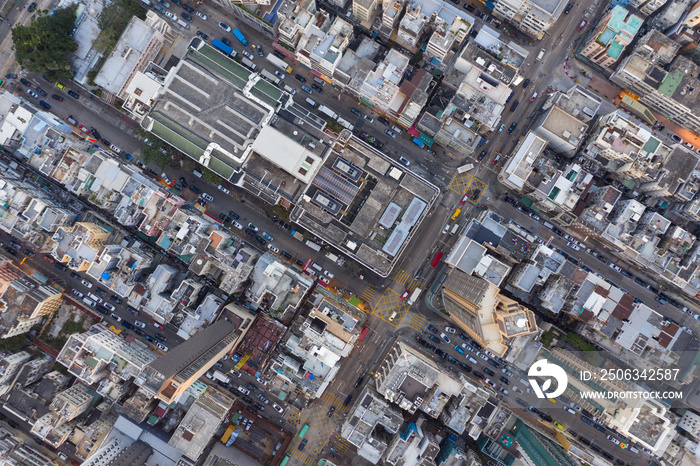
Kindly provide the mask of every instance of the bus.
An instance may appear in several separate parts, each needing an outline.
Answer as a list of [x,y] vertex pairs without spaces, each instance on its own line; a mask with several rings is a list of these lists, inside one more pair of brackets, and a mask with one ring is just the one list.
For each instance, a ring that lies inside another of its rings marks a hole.
[[212,46],[216,48],[223,53],[228,56],[230,56],[231,55],[233,51],[232,47],[228,46],[218,39],[214,38],[212,41]]
[[432,267],[436,267],[443,255],[443,253],[439,251],[432,261],[430,265]]
[[303,438],[309,428],[309,424],[307,423],[305,423],[298,435],[299,438]]
[[285,454],[284,458],[283,459],[279,465],[280,466],[284,466],[289,462],[290,458],[291,458],[289,454]]
[[368,327],[364,327],[358,339],[358,341],[362,341],[369,331],[369,329]]

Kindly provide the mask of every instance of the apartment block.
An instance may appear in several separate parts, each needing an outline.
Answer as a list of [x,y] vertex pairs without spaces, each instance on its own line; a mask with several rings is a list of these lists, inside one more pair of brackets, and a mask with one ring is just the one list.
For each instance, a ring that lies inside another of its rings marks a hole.
[[110,232],[96,224],[88,222],[79,222],[71,227],[59,227],[51,239],[44,247],[51,251],[51,255],[70,269],[78,272],[82,272],[88,270],[109,238]]
[[536,39],[541,40],[548,29],[556,22],[568,3],[567,0],[556,0],[552,1],[544,0],[501,0],[494,5],[494,14],[497,18],[506,20],[522,32]]
[[379,0],[353,0],[353,16],[358,20],[363,23],[369,23],[373,20],[379,5]]
[[383,112],[396,111],[402,103],[399,97],[400,83],[408,66],[410,57],[404,55],[395,49],[391,49],[384,59],[375,65],[374,69],[368,71],[364,78],[360,81],[358,75],[350,87],[356,88],[361,100]]
[[452,320],[472,338],[482,346],[498,356],[503,356],[509,348],[509,341],[514,338],[534,333],[538,331],[534,313],[515,301],[501,294],[499,289],[485,279],[467,274],[457,269],[452,269],[442,288],[443,303],[446,311]]
[[[337,16],[331,25],[330,20],[326,13],[325,21],[319,26],[320,21],[308,25],[300,39],[296,48],[296,58],[301,64],[318,72],[327,80],[331,80],[344,52],[353,38],[353,26],[349,23]],[[315,18],[322,16],[320,11]]]
[[97,395],[87,387],[81,384],[77,384],[57,394],[49,406],[50,412],[39,418],[32,427],[31,433],[41,439],[55,448],[67,441],[73,430],[73,425],[69,423],[87,411]]
[[0,361],[0,387],[9,384],[20,369],[23,364],[31,358],[30,354],[25,351],[21,351],[14,354],[5,354]]
[[51,287],[28,275],[17,267],[9,260],[0,255],[0,338],[7,338],[28,332],[33,326],[38,324],[46,316],[50,316],[59,308],[63,301],[61,293]]
[[653,138],[651,129],[620,109],[614,112],[600,117],[588,138],[589,143],[583,151],[584,155],[594,160],[601,156],[607,161],[614,161],[620,163],[628,163],[634,161],[642,153],[653,149],[661,142]]
[[431,58],[431,63],[444,69],[446,62],[450,61],[454,53],[449,53],[461,46],[465,38],[473,26],[475,20],[470,17],[467,19],[458,16],[450,22],[438,17],[433,22],[434,31],[427,43],[425,54],[428,58]]
[[619,59],[622,53],[635,37],[643,22],[641,18],[637,17],[621,6],[616,6],[599,21],[590,37],[589,42],[582,47],[581,55],[604,69],[612,71],[612,67]]
[[87,332],[72,334],[57,357],[57,361],[67,368],[69,373],[90,386],[98,383],[97,392],[106,397],[117,397],[123,383],[134,379],[146,366],[158,357],[142,340],[135,340],[128,342],[114,333],[104,324],[100,323],[91,327]]
[[149,63],[154,60],[165,42],[166,35],[170,33],[170,27],[168,21],[160,17],[153,11],[148,10],[144,21],[134,15],[130,20],[109,56],[105,60],[93,81],[105,91],[123,100],[127,97],[126,90],[136,73],[144,71]]
[[189,409],[168,442],[168,445],[180,451],[188,458],[196,462],[212,439],[232,407],[235,399],[220,390],[212,387],[207,389],[203,394],[199,396]]
[[250,325],[255,318],[253,314],[239,308],[240,322],[235,323],[225,320],[221,320],[197,333],[193,337],[177,346],[147,365],[136,378],[135,384],[151,397],[167,403],[171,403],[177,400],[195,381],[201,377],[220,359],[231,352],[245,335]]
[[329,23],[329,18],[325,11],[317,9],[315,0],[303,0],[297,1],[285,0],[279,8],[277,12],[278,20],[276,25],[278,34],[278,41],[295,51],[299,42],[308,27],[312,27],[321,29],[323,25]]
[[683,25],[688,27],[693,28],[700,24],[700,2],[696,2],[689,10],[687,14],[683,20]]
[[628,3],[628,7],[632,9],[637,9],[636,14],[645,18],[651,15],[668,2],[668,0],[629,0]]
[[611,75],[610,80],[637,96],[642,103],[651,109],[664,115],[678,124],[695,132],[700,132],[700,108],[698,102],[700,91],[697,82],[700,72],[700,67],[683,55],[676,56],[681,45],[673,41],[660,32],[654,29],[641,39],[633,53],[622,61],[616,72]]

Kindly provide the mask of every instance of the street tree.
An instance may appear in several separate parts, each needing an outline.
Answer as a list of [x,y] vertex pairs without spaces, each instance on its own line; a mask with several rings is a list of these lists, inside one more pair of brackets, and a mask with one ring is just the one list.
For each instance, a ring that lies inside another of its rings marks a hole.
[[44,73],[51,80],[60,78],[71,79],[74,75],[67,56],[78,49],[78,44],[70,35],[76,20],[76,5],[55,10],[52,16],[43,15],[39,11],[36,18],[27,26],[19,24],[12,29],[13,48],[15,52],[15,58],[20,65],[28,71]]

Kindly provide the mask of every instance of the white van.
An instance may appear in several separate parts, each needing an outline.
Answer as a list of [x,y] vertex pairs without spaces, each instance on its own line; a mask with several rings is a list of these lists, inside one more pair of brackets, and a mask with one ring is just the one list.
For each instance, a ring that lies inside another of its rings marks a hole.
[[315,102],[315,101],[309,98],[307,98],[305,99],[308,104],[314,108],[317,108],[318,105]]
[[542,48],[539,53],[536,59],[538,61],[540,61],[543,57],[545,54],[545,50],[546,49]]
[[196,170],[194,170],[193,173],[193,175],[199,178],[202,178],[202,173]]
[[391,129],[398,135],[402,134],[402,130],[398,127],[396,126],[392,126]]
[[323,80],[317,77],[316,76],[313,80],[314,83],[320,86],[325,86],[326,82]]
[[457,231],[459,228],[459,224],[457,223],[455,223],[451,230],[450,235],[454,235]]
[[177,22],[177,24],[186,29],[189,29],[190,27],[190,25],[186,22],[181,19],[178,19]]
[[285,84],[283,89],[292,95],[296,94],[296,90],[288,85]]
[[149,0],[141,0],[142,3],[150,7],[151,5],[152,7],[152,2]]

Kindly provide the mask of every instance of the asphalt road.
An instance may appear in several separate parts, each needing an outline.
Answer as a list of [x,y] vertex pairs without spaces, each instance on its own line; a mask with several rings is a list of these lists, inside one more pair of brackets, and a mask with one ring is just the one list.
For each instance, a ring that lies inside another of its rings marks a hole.
[[[581,413],[572,414],[564,410],[565,405],[560,401],[555,403],[537,398],[530,387],[521,383],[518,379],[524,376],[515,369],[484,354],[476,348],[472,340],[467,337],[466,344],[473,349],[461,347],[466,342],[454,334],[446,332],[445,321],[440,319],[433,319],[427,322],[420,333],[411,329],[406,337],[414,341],[419,337],[447,353],[444,359],[437,355],[431,356],[436,361],[447,368],[452,374],[463,373],[475,383],[485,385],[485,377],[495,383],[494,389],[499,399],[506,399],[511,408],[522,411],[521,415],[528,415],[536,422],[540,422],[554,433],[557,429],[552,423],[541,419],[526,407],[534,407],[550,416],[565,427],[562,431],[573,430],[577,437],[582,436],[627,463],[633,464],[646,456],[644,453],[636,454],[628,450],[623,450],[606,438],[607,434],[617,437],[614,431],[606,428],[604,433],[581,421]],[[515,401],[519,398],[528,405],[523,407]],[[448,337],[450,344],[440,338],[441,333]],[[438,343],[428,338],[429,334],[442,342]],[[503,367],[513,374],[508,376],[502,372]],[[436,332],[428,330],[429,324],[435,328]],[[464,369],[458,362],[466,364],[469,369]],[[483,377],[475,376],[474,371],[479,372]],[[423,350],[431,355],[431,350],[427,348]],[[495,362],[497,366],[490,365],[489,360]],[[505,378],[509,383],[502,382],[501,377]],[[516,392],[515,387],[522,391],[522,394]],[[474,359],[476,364],[470,361],[467,357]]]

